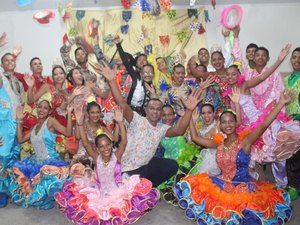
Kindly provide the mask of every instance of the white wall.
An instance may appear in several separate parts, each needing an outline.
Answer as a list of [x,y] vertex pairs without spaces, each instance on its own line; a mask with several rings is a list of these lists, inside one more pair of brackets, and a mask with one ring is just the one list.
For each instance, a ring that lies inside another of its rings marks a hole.
[[[29,61],[32,57],[37,56],[41,58],[44,65],[44,74],[50,74],[53,61],[60,57],[59,49],[62,44],[62,38],[64,34],[64,25],[57,12],[56,18],[52,20],[49,24],[41,25],[31,18],[35,11],[15,11],[11,12],[0,12],[0,33],[7,32],[9,43],[0,49],[0,55],[12,50],[14,45],[22,45],[23,51],[19,57],[17,63],[17,71],[22,72],[29,72]],[[240,35],[241,41],[241,47],[244,49],[251,42],[267,47],[270,51],[271,59],[271,63],[275,60],[282,46],[287,43],[291,43],[293,48],[300,45],[300,3],[279,3],[277,4],[247,4],[241,5],[244,11],[244,16],[241,25],[241,31]],[[224,6],[217,4],[215,11],[210,5],[205,6],[209,11],[211,22],[207,24],[207,43],[209,49],[215,42],[223,46],[223,38],[221,34],[222,26],[219,25],[220,14]],[[287,59],[280,67],[279,71],[290,71],[290,66]]]

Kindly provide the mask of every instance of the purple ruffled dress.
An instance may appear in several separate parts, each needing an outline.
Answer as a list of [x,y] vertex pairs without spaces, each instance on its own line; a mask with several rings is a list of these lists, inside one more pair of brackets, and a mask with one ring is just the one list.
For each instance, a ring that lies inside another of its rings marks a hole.
[[140,178],[137,174],[122,180],[121,171],[121,166],[115,155],[113,154],[107,166],[103,161],[101,156],[98,157],[95,172],[88,173],[89,169],[87,169],[84,176],[76,177],[73,182],[69,181],[64,183],[62,191],[56,194],[55,198],[61,209],[72,222],[82,225],[107,224],[129,224],[134,222],[151,209],[155,207],[159,199],[159,193],[157,189],[152,188],[152,184],[148,179]]

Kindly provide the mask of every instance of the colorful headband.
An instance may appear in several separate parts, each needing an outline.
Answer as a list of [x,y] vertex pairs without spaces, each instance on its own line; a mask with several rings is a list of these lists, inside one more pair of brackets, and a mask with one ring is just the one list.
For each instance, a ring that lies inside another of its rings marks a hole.
[[242,66],[241,62],[237,61],[235,61],[234,60],[233,65],[237,66],[237,67],[239,70],[240,72],[242,70]]
[[213,99],[211,97],[207,96],[206,96],[202,102],[202,105],[206,104],[204,105],[210,105],[214,107]]
[[96,135],[99,136],[103,134],[104,135],[111,141],[112,141],[111,137],[105,132],[101,129],[99,129],[96,131]]
[[50,93],[51,92],[47,92],[39,98],[38,103],[38,104],[43,101],[47,101],[50,107],[52,108],[52,97]]

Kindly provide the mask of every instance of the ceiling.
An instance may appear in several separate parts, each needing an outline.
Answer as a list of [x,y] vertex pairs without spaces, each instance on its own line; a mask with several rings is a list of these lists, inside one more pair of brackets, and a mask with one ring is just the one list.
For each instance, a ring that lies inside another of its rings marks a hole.
[[[16,0],[0,0],[0,11],[18,11],[29,10],[50,9],[50,8],[54,9],[58,8],[58,4],[61,2],[63,5],[67,5],[69,2],[73,2],[73,8],[86,8],[84,9],[99,7],[99,8],[108,7],[112,7],[121,6],[121,0],[62,0],[32,0],[32,4],[25,6],[21,6],[23,7],[17,5]],[[217,4],[229,5],[230,4],[267,4],[288,3],[295,3],[300,2],[300,0],[216,0]],[[188,6],[190,1],[188,0],[172,0],[173,5],[178,6]],[[196,0],[196,5],[211,5],[211,0]],[[131,0],[132,3],[136,0]],[[25,1],[21,0],[19,1]]]

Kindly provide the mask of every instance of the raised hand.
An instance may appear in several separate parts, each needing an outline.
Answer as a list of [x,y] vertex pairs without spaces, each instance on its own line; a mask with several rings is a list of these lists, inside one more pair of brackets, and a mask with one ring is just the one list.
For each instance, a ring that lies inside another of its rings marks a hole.
[[181,96],[180,99],[185,107],[187,109],[193,111],[196,107],[200,101],[200,98],[202,90],[198,89],[194,89],[190,95],[189,95],[187,99],[183,99]]
[[195,108],[192,115],[192,119],[194,123],[197,122],[198,119],[200,115],[198,110],[199,109]]
[[216,75],[209,75],[207,79],[204,81],[203,80],[201,77],[200,81],[199,88],[203,90],[204,89],[205,89],[210,86],[213,85],[216,77]]
[[283,61],[287,55],[288,55],[291,48],[291,44],[287,44],[280,52],[278,58],[279,60]]
[[4,46],[7,42],[7,34],[4,32],[3,32],[0,38],[0,47]]
[[67,107],[67,113],[70,114],[71,114],[74,109],[74,103],[70,104],[68,104]]
[[87,91],[87,87],[83,86],[79,87],[77,87],[73,90],[73,94],[74,96],[78,96],[86,94],[88,90]]
[[114,109],[114,120],[117,122],[122,122],[123,120],[123,113],[122,109],[118,106],[118,107]]
[[149,91],[152,96],[157,94],[156,93],[154,86],[152,85],[154,84],[149,84],[145,82],[145,86],[148,91]]
[[24,75],[24,79],[26,83],[29,87],[33,87],[35,83],[35,81],[33,77],[28,74],[30,73],[25,73]]
[[98,72],[104,76],[108,82],[109,82],[115,79],[116,75],[116,71],[115,69],[111,69],[106,63],[101,64],[97,63],[95,67],[96,72]]
[[295,92],[291,90],[287,91],[282,92],[279,100],[279,105],[280,103],[284,105],[290,102],[295,96]]
[[119,35],[115,35],[115,37],[114,35],[112,39],[113,43],[117,44],[121,43],[121,39],[120,39]]
[[15,46],[13,50],[13,55],[17,57],[22,51],[22,47],[20,46]]
[[232,90],[232,92],[229,96],[232,102],[237,103],[239,103],[240,97],[240,89],[236,87],[235,86]]
[[24,117],[23,112],[23,108],[25,107],[21,106],[18,106],[16,110],[16,119],[19,120],[23,120]]
[[84,117],[83,108],[80,102],[81,101],[77,101],[73,103],[74,111],[76,119],[76,121],[78,125],[82,125],[84,121]]

